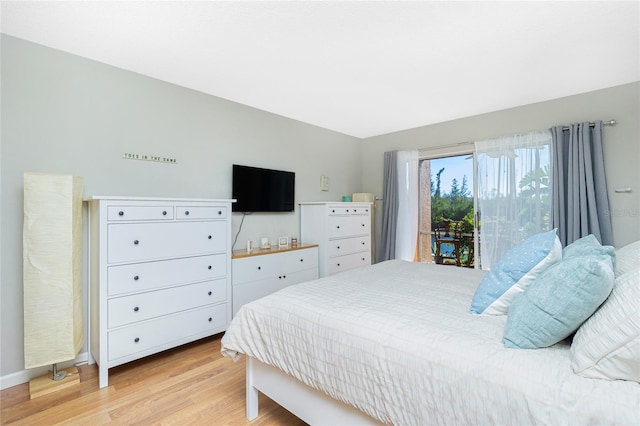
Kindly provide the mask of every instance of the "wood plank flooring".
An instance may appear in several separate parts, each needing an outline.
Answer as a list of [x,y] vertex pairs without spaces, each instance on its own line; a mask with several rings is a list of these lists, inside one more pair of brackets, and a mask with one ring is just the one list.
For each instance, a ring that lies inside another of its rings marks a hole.
[[306,424],[260,393],[260,415],[252,422],[247,421],[245,415],[245,357],[236,363],[220,354],[221,334],[116,367],[109,370],[109,387],[98,389],[98,370],[96,365],[82,365],[78,367],[80,374],[80,385],[32,400],[29,399],[28,383],[0,391],[1,408],[0,425],[50,425],[57,424],[80,425],[240,425],[270,426]]

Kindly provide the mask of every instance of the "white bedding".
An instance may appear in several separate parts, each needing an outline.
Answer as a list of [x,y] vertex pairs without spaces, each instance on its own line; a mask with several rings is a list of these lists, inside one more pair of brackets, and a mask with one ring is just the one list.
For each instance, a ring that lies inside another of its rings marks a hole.
[[633,382],[586,379],[571,372],[568,343],[563,342],[546,349],[530,350],[505,349],[501,342],[506,316],[476,316],[469,312],[471,298],[484,273],[476,270],[397,261],[389,261],[289,287],[246,305],[240,309],[222,340],[222,353],[233,358],[246,354],[293,376],[304,383],[354,407],[383,422],[400,425],[453,424],[640,424],[640,384]]

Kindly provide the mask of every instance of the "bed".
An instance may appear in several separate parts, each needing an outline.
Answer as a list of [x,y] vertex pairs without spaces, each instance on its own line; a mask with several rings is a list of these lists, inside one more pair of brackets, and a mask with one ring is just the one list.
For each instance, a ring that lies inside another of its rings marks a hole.
[[570,357],[571,342],[567,339],[545,349],[527,350],[505,348],[502,339],[507,316],[473,315],[469,309],[471,299],[485,271],[392,260],[293,286],[243,306],[233,320],[222,340],[222,354],[235,359],[247,355],[247,419],[258,416],[257,395],[261,391],[309,424],[385,424],[408,425],[447,424],[640,424],[640,384],[634,381],[585,378],[572,372]]

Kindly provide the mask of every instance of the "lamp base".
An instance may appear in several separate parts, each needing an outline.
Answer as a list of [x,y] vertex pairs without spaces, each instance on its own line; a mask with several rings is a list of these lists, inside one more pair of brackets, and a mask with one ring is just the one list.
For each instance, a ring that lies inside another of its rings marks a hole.
[[29,387],[30,399],[34,399],[60,390],[79,385],[80,381],[79,373],[77,367],[70,367],[66,369],[66,376],[61,380],[53,380],[51,372],[33,379],[29,383]]

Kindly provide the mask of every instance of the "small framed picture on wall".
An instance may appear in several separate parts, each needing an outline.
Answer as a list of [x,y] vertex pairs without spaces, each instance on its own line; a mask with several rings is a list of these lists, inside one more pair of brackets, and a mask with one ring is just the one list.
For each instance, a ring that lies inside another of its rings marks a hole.
[[284,248],[288,247],[289,241],[288,242],[288,237],[284,236],[285,237],[279,237],[278,240],[278,247],[280,248]]

